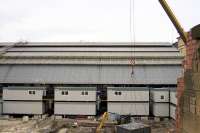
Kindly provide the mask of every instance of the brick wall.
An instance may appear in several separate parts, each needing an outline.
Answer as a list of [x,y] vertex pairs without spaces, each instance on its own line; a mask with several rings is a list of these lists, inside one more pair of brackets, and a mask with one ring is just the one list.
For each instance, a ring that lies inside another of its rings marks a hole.
[[[200,122],[200,119],[196,119],[196,122],[192,121],[195,119],[185,119],[186,114],[183,110],[187,107],[189,111],[187,112],[187,116],[188,114],[195,118],[199,117],[198,112],[200,115],[200,102],[198,102],[199,97],[200,97],[196,90],[200,91],[200,43],[199,39],[200,35],[199,36],[200,30],[200,25],[198,25],[198,26],[193,33],[193,29],[188,33],[188,37],[186,45],[186,54],[184,60],[182,64],[184,69],[183,76],[177,79],[177,98],[178,100],[176,114],[176,132],[179,133],[195,133],[199,132],[194,129],[200,126],[196,125],[196,127],[195,128],[195,123]],[[190,100],[191,97],[195,99],[195,107],[193,113],[190,108],[194,105],[190,105],[191,101]],[[188,100],[184,98],[189,97],[189,102],[189,106],[185,106],[183,102]],[[187,127],[187,123],[191,123],[194,122],[194,127],[188,126]]]

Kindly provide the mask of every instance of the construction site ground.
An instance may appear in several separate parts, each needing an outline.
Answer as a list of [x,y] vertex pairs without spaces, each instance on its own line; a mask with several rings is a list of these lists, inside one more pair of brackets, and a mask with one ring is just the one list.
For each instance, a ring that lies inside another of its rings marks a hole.
[[[99,122],[95,120],[81,119],[66,119],[68,118],[62,119],[57,119],[57,120],[52,117],[47,117],[49,118],[41,119],[31,119],[27,121],[24,121],[20,118],[18,118],[0,119],[0,133],[94,133],[97,126]],[[153,120],[139,120],[137,121],[142,122],[151,126],[151,129],[152,133],[168,133],[169,130],[173,130],[174,128],[174,121],[172,120],[157,121]],[[116,131],[115,123],[111,122],[107,122],[105,127],[102,131],[102,133],[115,133]]]

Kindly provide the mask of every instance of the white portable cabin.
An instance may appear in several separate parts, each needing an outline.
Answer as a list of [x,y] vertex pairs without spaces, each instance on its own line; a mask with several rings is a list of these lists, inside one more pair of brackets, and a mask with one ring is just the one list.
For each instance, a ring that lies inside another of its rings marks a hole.
[[153,102],[153,115],[157,117],[169,117],[169,97],[170,97],[169,93],[169,89],[167,88],[155,88],[151,90],[151,98]]
[[96,115],[96,87],[55,87],[54,92],[55,90],[54,97],[54,114],[59,115]]
[[172,88],[171,90],[170,88],[170,117],[175,120],[176,118],[176,111],[177,101],[176,92],[176,88]]
[[107,96],[108,104],[107,109],[108,107],[108,112],[115,113],[122,115],[139,115],[144,116],[149,115],[149,89],[146,87],[108,87],[107,92]]
[[176,106],[175,106],[171,104],[170,105],[170,118],[174,119],[175,121],[176,117]]
[[176,89],[174,88],[175,89],[171,89],[170,92],[170,103],[176,105],[177,105],[177,100],[176,93]]
[[157,117],[169,117],[169,103],[153,103],[153,115]]
[[0,97],[0,115],[2,115],[3,109],[3,103]]
[[151,97],[153,101],[154,102],[165,103],[169,103],[169,89],[167,88],[155,88],[151,90]]
[[4,87],[3,90],[3,113],[6,114],[41,114],[45,113],[45,104],[43,101],[43,96],[45,96],[46,92],[45,94],[46,88],[44,87],[24,87],[15,86],[11,87]]

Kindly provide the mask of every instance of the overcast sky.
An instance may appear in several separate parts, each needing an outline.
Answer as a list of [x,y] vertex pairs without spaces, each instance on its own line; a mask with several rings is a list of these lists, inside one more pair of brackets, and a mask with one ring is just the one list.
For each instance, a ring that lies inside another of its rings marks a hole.
[[[18,41],[22,40],[33,41],[60,41],[58,42],[67,41],[130,41],[130,4],[130,0],[0,0],[0,41]],[[135,41],[165,41],[170,42],[175,41],[178,35],[158,1],[159,0],[134,0],[135,6],[134,10],[135,18],[134,16],[135,28]],[[180,21],[185,30],[189,30],[192,27],[200,23],[200,0],[167,0],[167,1],[177,17]]]

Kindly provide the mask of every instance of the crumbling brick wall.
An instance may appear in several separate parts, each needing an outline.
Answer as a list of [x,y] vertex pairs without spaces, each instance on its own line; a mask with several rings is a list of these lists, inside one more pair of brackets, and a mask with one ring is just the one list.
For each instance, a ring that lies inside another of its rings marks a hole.
[[178,101],[176,113],[176,132],[179,133],[200,133],[200,126],[198,125],[200,122],[200,25],[196,25],[188,34],[188,36],[186,46],[186,55],[183,62],[183,69],[184,67],[183,77],[178,78],[177,83],[177,97]]

